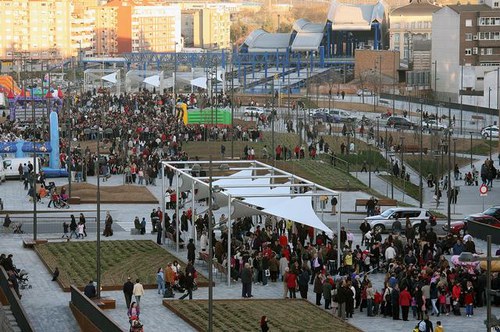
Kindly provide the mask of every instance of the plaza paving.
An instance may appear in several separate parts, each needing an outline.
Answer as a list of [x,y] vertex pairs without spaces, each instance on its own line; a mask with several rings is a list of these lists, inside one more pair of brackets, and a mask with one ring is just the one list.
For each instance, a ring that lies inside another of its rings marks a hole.
[[[23,291],[22,301],[31,320],[37,331],[78,331],[77,324],[68,306],[71,294],[62,292],[57,284],[50,281],[51,277],[44,266],[33,251],[22,247],[22,237],[31,238],[32,234],[0,234],[0,252],[14,254],[14,261],[17,266],[28,270],[33,288]],[[162,299],[156,290],[147,290],[142,300],[141,318],[147,331],[192,331],[191,327],[160,304]],[[155,240],[155,235],[131,236],[128,231],[133,227],[134,216],[145,217],[149,222],[149,213],[158,205],[150,204],[134,205],[102,204],[102,214],[104,218],[104,211],[110,211],[117,225],[126,231],[116,231],[112,238],[103,238],[104,241],[119,239],[140,239],[149,238]],[[417,321],[404,322],[377,317],[369,318],[363,313],[356,312],[350,322],[365,331],[392,331],[399,330],[410,331]],[[9,181],[0,187],[6,210],[31,210],[33,205],[28,200],[20,182],[16,181]],[[447,331],[464,331],[484,328],[485,308],[478,308],[472,318],[448,316],[439,317]],[[462,187],[453,219],[482,210],[482,200],[479,196],[477,187]],[[124,328],[128,328],[125,301],[120,291],[103,292],[103,296],[111,296],[117,300],[117,309],[105,312]],[[225,281],[216,276],[216,286],[214,290],[214,297],[224,299],[240,297],[241,283],[234,283],[229,287]],[[283,296],[283,287],[281,283],[271,283],[267,286],[254,285],[253,294],[256,298],[279,298]],[[63,211],[58,216],[68,217],[75,211],[84,211],[85,215],[95,217],[95,204],[74,205],[70,210],[55,210],[47,208],[46,203],[38,207],[40,211],[50,211],[50,215],[55,215],[56,211]],[[354,232],[356,239],[355,243],[359,242],[358,224],[362,215],[343,213],[342,218],[343,224]],[[353,211],[355,198],[368,198],[367,194],[355,192],[342,193],[341,204],[344,211]],[[485,199],[485,207],[497,203],[495,192],[500,183],[496,181],[492,192]],[[322,217],[329,227],[335,229],[338,216],[331,216],[326,210]],[[371,276],[376,288],[381,289],[383,282],[383,273]],[[194,293],[194,298],[204,299],[208,298],[208,288],[201,288]],[[106,186],[122,184],[122,176],[113,176],[108,182],[101,184]],[[159,198],[161,194],[161,185],[148,187]],[[486,252],[485,242],[477,241],[478,251]],[[198,262],[197,269],[207,276],[206,267]],[[425,206],[432,206],[431,195],[426,195]],[[374,188],[383,192],[384,187],[372,181]],[[177,256],[185,261],[186,251],[180,251]],[[314,303],[314,294],[311,288],[308,299]],[[86,239],[95,241],[95,232]],[[500,316],[500,310],[493,308],[493,313]],[[56,183],[63,184],[65,179],[57,179]],[[259,326],[257,322],[250,330],[254,330]],[[95,178],[89,178],[89,182],[95,183]],[[53,236],[60,236],[60,232],[56,231]],[[196,206],[201,212],[204,207]],[[359,178],[363,181],[364,172]],[[476,167],[483,161],[479,160]],[[148,232],[151,227],[148,222]],[[223,213],[222,209],[216,213]],[[172,250],[171,246],[166,249]]]

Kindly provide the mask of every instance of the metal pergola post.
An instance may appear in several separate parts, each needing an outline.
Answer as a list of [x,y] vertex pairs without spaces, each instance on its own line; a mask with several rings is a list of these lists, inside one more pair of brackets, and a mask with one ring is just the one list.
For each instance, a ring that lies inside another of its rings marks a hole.
[[231,237],[231,226],[232,228],[231,221],[231,214],[232,202],[231,195],[228,195],[228,208],[227,229],[228,242],[227,249],[227,282],[228,286],[231,286],[231,242],[232,244]]
[[162,219],[164,220],[160,220],[161,225],[163,226],[162,229],[162,234],[161,236],[163,245],[164,244],[166,244],[166,205],[165,194],[166,196],[165,187],[165,166],[162,162],[161,166],[161,170],[162,174],[161,179],[161,184],[162,196],[161,200],[162,204],[162,210],[161,208],[162,214]]
[[179,223],[179,201],[180,203],[179,194],[179,177],[177,173],[176,175],[176,195],[175,210],[176,236],[176,251],[179,252],[179,234],[180,230]]

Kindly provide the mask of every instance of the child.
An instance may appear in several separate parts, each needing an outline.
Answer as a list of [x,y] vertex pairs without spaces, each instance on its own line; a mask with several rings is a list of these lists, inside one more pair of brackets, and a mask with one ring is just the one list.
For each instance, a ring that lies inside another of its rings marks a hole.
[[69,238],[68,234],[69,232],[69,225],[66,221],[64,222],[63,223],[63,234],[62,238]]
[[414,319],[417,318],[417,307],[416,298],[413,296],[411,300],[411,305],[413,317]]
[[78,237],[77,237],[78,239],[81,238],[83,239],[84,238],[84,234],[85,230],[84,229],[85,226],[81,221],[78,225]]
[[441,324],[441,321],[437,321],[436,324],[436,329],[435,327],[434,332],[444,332],[444,329]]
[[446,309],[446,296],[444,291],[441,291],[438,297],[439,307],[439,313],[442,314],[448,314],[447,310]]

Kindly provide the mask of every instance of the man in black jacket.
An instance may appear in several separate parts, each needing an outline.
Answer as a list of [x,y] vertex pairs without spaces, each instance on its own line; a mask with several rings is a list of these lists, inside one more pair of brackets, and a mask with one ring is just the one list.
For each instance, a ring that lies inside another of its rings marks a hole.
[[95,298],[96,296],[96,288],[94,285],[93,280],[90,280],[88,285],[85,286],[84,291],[84,295],[85,295],[89,298]]
[[126,302],[127,308],[130,308],[131,301],[133,293],[134,284],[131,281],[131,277],[128,277],[127,282],[124,283],[123,287],[123,291]]
[[371,227],[369,223],[365,220],[364,220],[360,226],[359,229],[361,230],[362,234],[361,246],[362,245],[366,243],[364,242],[368,240],[365,238],[366,233],[371,230]]

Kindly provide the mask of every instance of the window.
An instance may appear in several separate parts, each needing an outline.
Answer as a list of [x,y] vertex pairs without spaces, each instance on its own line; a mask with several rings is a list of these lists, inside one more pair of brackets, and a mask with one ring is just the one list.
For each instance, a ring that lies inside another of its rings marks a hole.
[[399,44],[400,42],[400,35],[399,33],[395,33],[394,36],[394,42],[395,44]]
[[480,50],[480,55],[485,55],[485,50],[486,49],[482,48]]
[[472,19],[466,19],[465,21],[465,25],[466,27],[470,27],[474,26],[472,24]]
[[466,33],[465,36],[465,40],[467,41],[471,41],[472,39],[472,33]]
[[473,49],[473,54],[476,55],[478,54],[478,49],[479,48],[475,47]]
[[498,8],[499,6],[499,2],[494,2],[493,5],[494,8]]
[[465,51],[465,55],[468,56],[472,55],[472,49],[470,48],[466,48]]
[[489,55],[493,55],[493,48],[487,48],[486,50],[486,54]]

